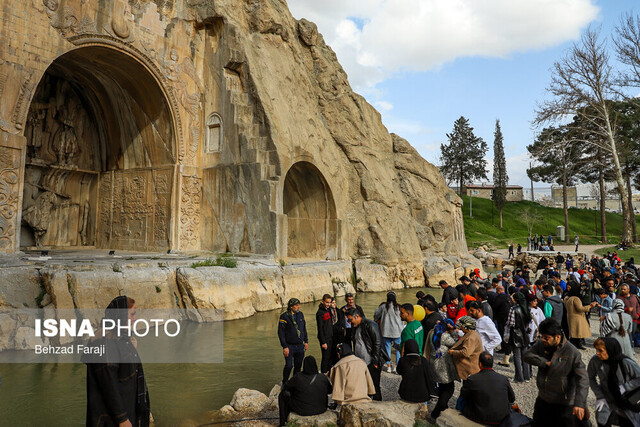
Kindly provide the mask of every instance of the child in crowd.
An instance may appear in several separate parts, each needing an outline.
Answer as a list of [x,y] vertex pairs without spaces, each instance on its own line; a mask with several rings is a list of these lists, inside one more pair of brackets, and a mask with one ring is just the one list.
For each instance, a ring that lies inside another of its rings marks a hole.
[[447,307],[447,315],[449,319],[455,320],[457,316],[459,303],[458,298],[452,298],[450,302]]

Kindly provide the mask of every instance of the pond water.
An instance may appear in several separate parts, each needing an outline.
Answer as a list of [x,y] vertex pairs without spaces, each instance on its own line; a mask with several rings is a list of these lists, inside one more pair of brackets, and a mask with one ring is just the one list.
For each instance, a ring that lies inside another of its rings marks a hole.
[[[284,360],[277,336],[277,323],[281,311],[272,311],[257,314],[249,318],[224,322],[224,362],[217,364],[145,364],[144,368],[150,394],[152,412],[157,426],[173,426],[188,418],[195,418],[204,412],[217,409],[229,403],[234,392],[241,387],[256,389],[268,394],[273,385],[281,381]],[[86,366],[82,364],[0,364],[0,372],[2,383],[0,387],[0,425],[15,426],[84,425],[86,408],[85,382],[86,378]],[[315,314],[318,303],[311,303],[300,306],[306,318],[309,337],[309,354],[314,355],[320,363],[320,351],[316,335]],[[371,317],[376,307],[386,299],[386,293],[359,293],[355,302],[363,307],[366,316]],[[420,288],[396,290],[399,303],[416,303],[415,294]],[[441,289],[422,289],[440,300]],[[338,303],[341,307],[345,303],[339,297]]]

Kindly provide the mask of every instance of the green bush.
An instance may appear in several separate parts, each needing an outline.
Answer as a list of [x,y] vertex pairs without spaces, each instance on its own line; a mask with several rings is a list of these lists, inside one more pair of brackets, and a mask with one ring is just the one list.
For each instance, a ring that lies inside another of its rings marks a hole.
[[221,266],[228,268],[237,268],[237,260],[229,255],[224,254],[219,256],[214,260],[213,258],[209,258],[205,260],[198,261],[191,264],[191,268]]

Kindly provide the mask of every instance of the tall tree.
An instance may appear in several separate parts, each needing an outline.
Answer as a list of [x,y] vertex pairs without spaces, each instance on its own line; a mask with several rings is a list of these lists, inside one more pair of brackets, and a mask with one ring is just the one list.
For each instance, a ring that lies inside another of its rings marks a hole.
[[506,204],[507,186],[509,180],[506,167],[506,161],[504,151],[503,136],[502,134],[499,120],[496,120],[496,125],[494,133],[494,156],[493,183],[494,187],[492,197],[500,218],[500,228],[503,228],[503,209]]
[[464,116],[462,116],[454,122],[454,126],[452,132],[446,135],[450,143],[441,145],[441,172],[448,182],[456,182],[459,186],[459,194],[463,196],[465,183],[469,183],[476,179],[487,179],[486,162],[484,158],[488,148],[486,142],[481,138],[474,135],[473,130],[468,121]]
[[632,245],[631,225],[632,213],[629,209],[629,203],[616,141],[616,134],[611,111],[611,101],[619,99],[619,90],[614,79],[605,43],[600,41],[599,32],[590,28],[585,31],[579,43],[575,43],[564,58],[554,64],[552,71],[552,80],[547,90],[553,97],[537,108],[534,124],[540,126],[546,123],[564,120],[567,115],[578,115],[592,124],[600,138],[585,140],[584,144],[598,144],[604,154],[611,159],[615,180],[622,200],[623,225],[621,242],[628,245]]
[[541,164],[528,169],[527,174],[532,180],[558,184],[562,186],[565,235],[565,241],[569,242],[568,200],[567,187],[575,184],[576,172],[579,167],[584,147],[576,141],[572,129],[568,126],[560,126],[556,128],[545,128],[538,136],[532,145],[526,146],[531,156]]

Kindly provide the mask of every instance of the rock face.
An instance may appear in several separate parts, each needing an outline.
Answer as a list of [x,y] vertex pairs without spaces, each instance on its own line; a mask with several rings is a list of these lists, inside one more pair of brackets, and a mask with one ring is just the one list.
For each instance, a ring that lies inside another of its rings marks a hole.
[[[407,141],[387,131],[378,112],[350,87],[346,74],[313,22],[294,19],[282,0],[177,0],[164,2],[111,0],[24,1],[0,0],[4,13],[0,20],[7,37],[0,39],[0,253],[26,248],[89,248],[149,251],[206,251],[263,254],[275,259],[300,258],[315,260],[369,258],[386,267],[363,274],[363,287],[378,288],[385,273],[393,286],[432,282],[479,264],[467,255],[459,198],[447,187],[437,168],[425,161]],[[424,259],[457,257],[458,261],[442,264]],[[144,283],[144,277],[131,274],[123,279]],[[154,287],[171,282],[159,277]]]

